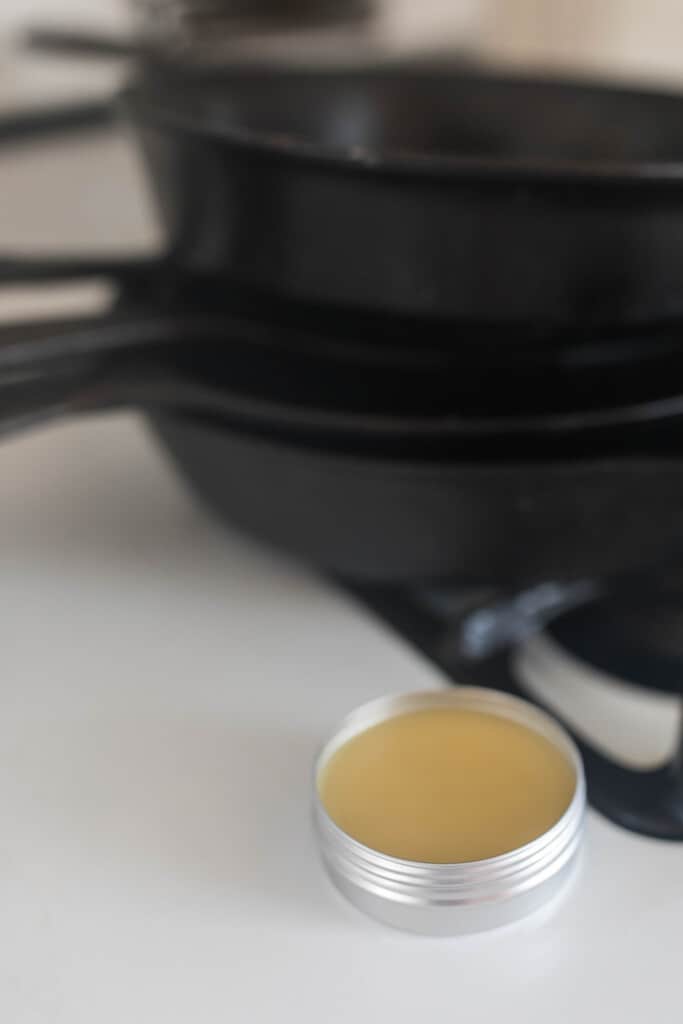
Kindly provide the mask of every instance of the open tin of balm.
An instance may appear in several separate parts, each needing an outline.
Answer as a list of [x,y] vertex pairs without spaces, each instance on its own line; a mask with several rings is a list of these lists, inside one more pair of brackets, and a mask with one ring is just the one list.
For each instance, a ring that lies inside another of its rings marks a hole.
[[566,732],[550,717],[520,699],[484,689],[462,688],[379,699],[353,712],[319,754],[314,777],[314,822],[324,862],[335,885],[355,906],[388,925],[430,935],[454,935],[485,930],[517,920],[551,900],[570,878],[581,843],[586,801],[585,779],[580,754]]

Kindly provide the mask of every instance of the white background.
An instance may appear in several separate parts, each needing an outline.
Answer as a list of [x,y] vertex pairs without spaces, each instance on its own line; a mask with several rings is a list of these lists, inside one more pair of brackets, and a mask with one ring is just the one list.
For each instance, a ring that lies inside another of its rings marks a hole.
[[55,22],[78,21],[114,26],[124,26],[128,20],[128,6],[125,0],[4,0],[0,6],[0,23],[6,27],[36,20]]

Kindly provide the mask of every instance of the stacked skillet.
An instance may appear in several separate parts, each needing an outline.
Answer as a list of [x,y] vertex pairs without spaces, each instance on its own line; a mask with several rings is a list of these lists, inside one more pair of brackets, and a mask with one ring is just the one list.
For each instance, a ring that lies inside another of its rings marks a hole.
[[147,63],[126,95],[124,109],[137,126],[167,229],[168,247],[157,265],[118,269],[125,303],[103,322],[8,337],[0,355],[0,371],[27,379],[6,410],[77,409],[124,403],[143,406],[193,485],[227,518],[320,567],[354,578],[406,583],[448,577],[496,582],[615,573],[653,565],[683,548],[681,429],[683,414],[681,325],[683,321],[683,101],[676,97],[576,85],[461,75],[447,69],[389,68],[365,72],[201,71]]

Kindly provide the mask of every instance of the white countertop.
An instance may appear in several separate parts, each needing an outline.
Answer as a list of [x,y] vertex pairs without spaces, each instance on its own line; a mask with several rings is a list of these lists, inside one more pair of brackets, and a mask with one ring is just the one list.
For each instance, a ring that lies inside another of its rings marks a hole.
[[[49,428],[0,445],[0,822],[0,1020],[13,1024],[73,1024],[299,1022],[303,1024],[457,1019],[472,1024],[510,1019],[526,1023],[675,1020],[680,1013],[680,958],[683,917],[683,848],[631,836],[590,814],[584,871],[562,905],[507,930],[462,940],[426,940],[385,930],[346,905],[323,877],[308,825],[310,772],[315,749],[345,711],[379,694],[441,685],[433,669],[357,608],[317,579],[218,526],[188,496],[137,417],[122,415]],[[40,149],[0,159],[0,224],[4,243],[143,242],[154,236],[143,205],[131,192],[135,165],[122,141],[91,141],[73,151]],[[37,299],[32,293],[10,299],[31,311]]]

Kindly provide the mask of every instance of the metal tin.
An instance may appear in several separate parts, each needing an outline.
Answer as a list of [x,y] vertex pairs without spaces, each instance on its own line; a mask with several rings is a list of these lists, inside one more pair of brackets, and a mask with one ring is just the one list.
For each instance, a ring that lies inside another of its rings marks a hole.
[[[563,888],[573,873],[582,840],[586,801],[586,785],[581,757],[570,737],[552,718],[526,702],[506,694],[479,688],[463,688],[383,698],[369,703],[350,714],[319,754],[314,772],[314,823],[323,861],[334,884],[357,908],[388,925],[427,935],[458,935],[490,929],[515,921],[549,902]],[[414,711],[441,707],[473,710],[501,716],[540,733],[568,758],[574,769],[577,784],[569,808],[553,828],[526,846],[495,858],[470,863],[438,864],[403,861],[366,847],[341,830],[328,816],[318,792],[321,773],[331,756],[352,737],[388,719]]]

